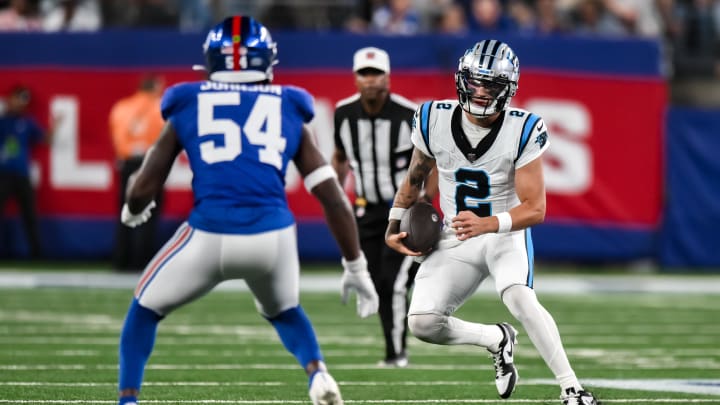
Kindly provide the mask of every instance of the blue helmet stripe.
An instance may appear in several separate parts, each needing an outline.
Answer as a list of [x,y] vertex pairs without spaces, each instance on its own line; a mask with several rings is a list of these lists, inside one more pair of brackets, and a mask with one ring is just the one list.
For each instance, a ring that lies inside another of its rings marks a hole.
[[482,41],[483,45],[481,50],[480,53],[478,63],[478,67],[484,67],[485,61],[487,54],[487,50],[493,40],[486,40]]
[[491,58],[487,67],[488,69],[492,69],[495,62],[495,61],[499,59],[499,55],[497,55],[498,51],[501,47],[501,45],[505,45],[502,42],[498,41],[493,41],[494,45],[491,51],[490,52]]

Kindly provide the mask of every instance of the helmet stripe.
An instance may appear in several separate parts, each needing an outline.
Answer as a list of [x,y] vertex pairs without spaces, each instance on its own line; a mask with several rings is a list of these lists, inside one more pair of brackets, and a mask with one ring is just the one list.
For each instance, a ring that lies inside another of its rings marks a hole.
[[240,70],[240,62],[241,28],[241,17],[235,15],[232,22],[232,33],[233,55],[233,70]]
[[500,57],[496,54],[503,43],[499,41],[495,41],[495,43],[491,52],[490,51],[491,58],[489,62],[488,69],[492,69],[495,61]]
[[487,53],[487,50],[490,45],[492,41],[485,40],[484,42],[483,40],[483,46],[479,56],[478,66],[483,68],[485,58]]

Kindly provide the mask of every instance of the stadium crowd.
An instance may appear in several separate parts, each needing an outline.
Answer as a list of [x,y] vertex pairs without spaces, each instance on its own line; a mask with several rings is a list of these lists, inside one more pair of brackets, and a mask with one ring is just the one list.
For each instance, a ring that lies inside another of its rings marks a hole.
[[657,38],[666,46],[668,58],[668,76],[692,76],[720,77],[720,0],[339,0],[272,0],[268,1],[246,0],[0,0],[0,31],[94,31],[102,29],[137,28],[167,28],[190,32],[202,32],[227,15],[240,14],[256,16],[274,31],[286,30],[342,31],[388,35],[411,35],[435,33],[460,35],[472,32],[510,32],[525,35],[565,35]]
[[[269,1],[241,0],[0,0],[0,30],[7,31],[90,31],[106,28],[131,27],[175,27],[182,30],[203,31],[228,14],[239,13],[255,15],[264,20],[271,29],[308,30],[345,30],[393,35],[410,35],[426,33],[462,33],[470,31],[513,31],[530,34],[630,35],[658,38],[678,36],[688,21],[695,19],[698,24],[713,24],[712,31],[717,33],[720,22],[720,1],[715,0],[338,0],[273,0]],[[712,27],[698,27],[699,35],[709,35],[705,30]]]

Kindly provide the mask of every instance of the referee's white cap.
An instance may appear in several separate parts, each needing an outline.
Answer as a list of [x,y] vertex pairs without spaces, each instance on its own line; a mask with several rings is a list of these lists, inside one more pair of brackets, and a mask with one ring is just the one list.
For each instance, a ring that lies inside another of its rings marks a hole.
[[353,62],[353,72],[356,72],[362,69],[371,68],[379,70],[386,73],[390,73],[390,62],[388,53],[381,49],[374,47],[367,47],[358,50],[355,52]]

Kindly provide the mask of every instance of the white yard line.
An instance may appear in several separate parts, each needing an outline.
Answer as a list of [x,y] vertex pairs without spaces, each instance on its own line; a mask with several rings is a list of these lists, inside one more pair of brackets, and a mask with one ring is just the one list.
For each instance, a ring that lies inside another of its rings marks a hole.
[[[540,293],[581,294],[591,292],[643,292],[720,294],[720,275],[689,275],[636,274],[622,275],[583,274],[541,274],[537,275],[536,290]],[[76,287],[97,288],[130,289],[134,288],[140,275],[102,272],[52,272],[17,270],[10,269],[0,271],[0,288]],[[340,271],[336,274],[301,274],[300,285],[301,291],[329,292],[340,290]],[[217,289],[221,290],[249,291],[243,280],[233,280],[222,283]],[[496,294],[492,282],[486,282],[479,288],[478,293]]]
[[[146,370],[166,371],[205,370],[297,370],[298,366],[294,363],[282,364],[162,364],[154,363],[147,365]],[[648,361],[638,362],[628,362],[620,364],[606,364],[601,367],[605,369],[616,370],[627,370],[630,364],[634,369],[653,370],[666,370],[670,368],[682,366],[702,370],[720,370],[720,363],[699,359],[692,362],[685,361],[652,363]],[[76,371],[99,370],[117,370],[117,364],[97,364],[93,365],[79,364],[0,364],[0,370],[12,372],[39,371]],[[487,363],[462,365],[454,364],[431,364],[423,365],[413,364],[408,367],[409,370],[444,371],[479,371],[488,369]],[[347,363],[343,364],[335,364],[332,368],[336,370],[371,370],[379,372],[392,372],[392,368],[383,369],[372,363],[358,363],[352,364]],[[538,364],[538,369],[543,368]],[[532,366],[525,366],[526,369]]]
[[[517,399],[494,400],[488,399],[461,399],[445,400],[441,399],[415,400],[344,400],[348,404],[547,404],[549,400]],[[203,400],[196,399],[192,400],[143,400],[142,404],[224,404],[231,405],[250,404],[254,405],[269,404],[307,404],[309,401],[289,400]],[[633,398],[629,399],[604,399],[601,403],[625,403],[632,404],[661,403],[690,404],[701,403],[718,404],[718,400],[714,399],[670,398]],[[82,405],[105,404],[113,404],[118,402],[111,400],[13,400],[0,399],[0,403],[21,404],[75,404]]]
[[[585,385],[592,388],[597,387],[626,390],[638,390],[662,392],[671,392],[700,395],[720,395],[720,380],[715,379],[597,379],[582,379]],[[473,386],[480,384],[494,385],[494,382],[482,383],[475,381],[420,381],[386,382],[344,381],[338,381],[340,386]],[[457,399],[455,400],[346,400],[345,403],[378,403],[395,403],[399,404],[412,403],[495,403],[499,404],[518,403],[547,403],[547,400],[513,399],[504,400],[474,399]],[[291,385],[284,382],[212,382],[193,381],[157,382],[147,381],[144,386],[188,386],[205,387],[228,386],[257,386],[262,387]],[[14,382],[0,382],[0,386],[13,387],[113,387],[116,383],[99,383],[16,381]],[[679,398],[634,398],[632,399],[603,399],[603,403],[678,403],[682,404],[695,403],[720,403],[719,399]],[[263,404],[286,403],[305,403],[305,401],[276,401],[210,400],[176,401],[144,400],[143,403],[153,403],[157,404],[172,403],[221,404]],[[102,400],[69,401],[51,400],[6,400],[0,398],[0,403],[35,404],[101,404],[115,402]],[[526,379],[521,381],[520,385],[557,385],[554,379]],[[303,382],[292,385],[305,385]]]

